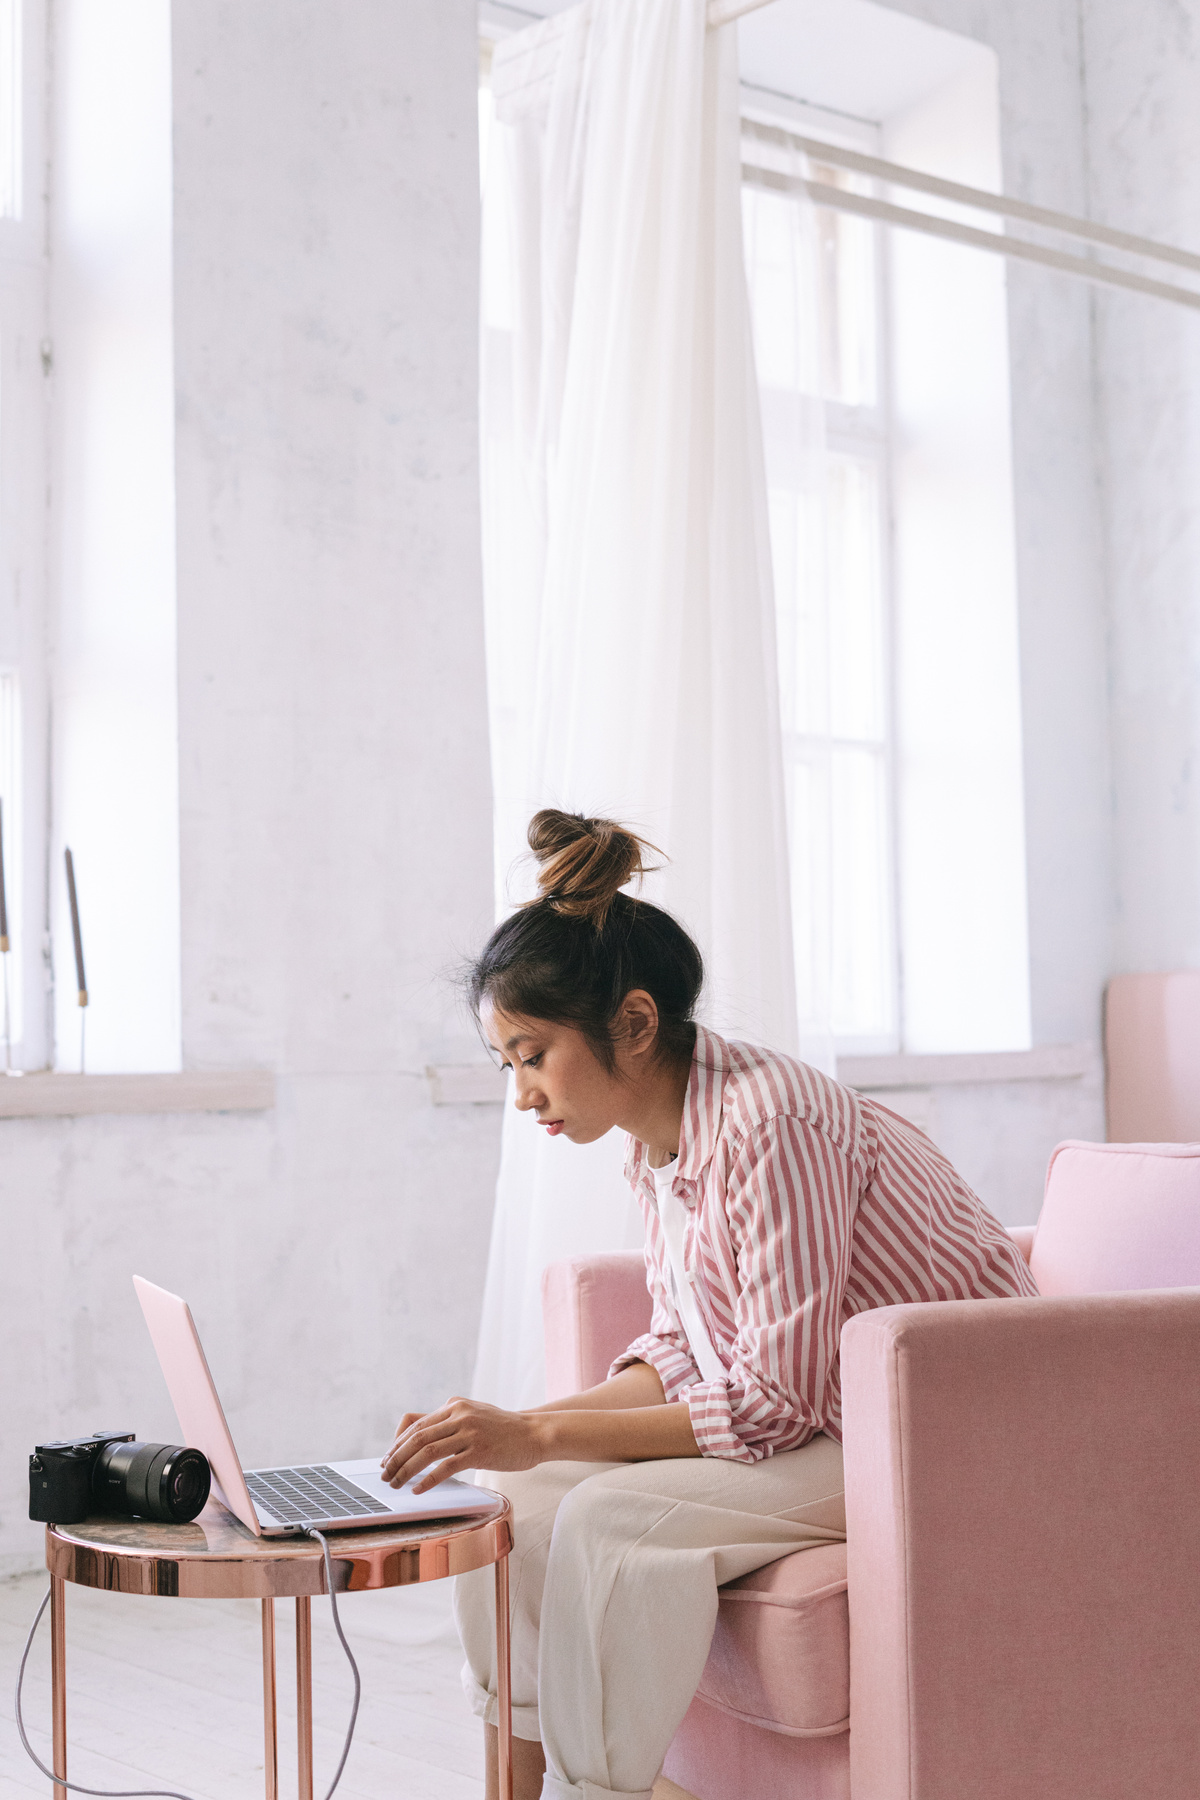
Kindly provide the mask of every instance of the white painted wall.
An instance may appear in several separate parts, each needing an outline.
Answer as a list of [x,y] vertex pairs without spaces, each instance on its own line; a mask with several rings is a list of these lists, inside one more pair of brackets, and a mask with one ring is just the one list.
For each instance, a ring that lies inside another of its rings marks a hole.
[[1098,1047],[1077,1057],[1083,1072],[1056,1078],[944,1082],[925,1088],[882,1088],[875,1096],[931,1136],[975,1191],[983,1196],[996,1214],[1008,1224],[1035,1224],[1040,1210],[1050,1149],[1067,1138],[1103,1139],[1103,1066]]
[[491,923],[491,831],[479,573],[476,447],[477,55],[473,0],[360,0],[353,9],[212,3],[174,9],[174,237],[183,1061],[187,1067],[267,1066],[277,1071],[279,1104],[270,1115],[4,1121],[0,1172],[7,1252],[0,1264],[5,1382],[1,1404],[0,1569],[37,1561],[40,1533],[26,1520],[25,1452],[39,1438],[124,1420],[144,1437],[176,1430],[128,1277],[135,1270],[189,1295],[241,1450],[252,1461],[361,1452],[385,1443],[399,1414],[465,1386],[472,1360],[499,1145],[496,1106],[433,1106],[425,1065],[476,1054],[444,976]]
[[[1111,716],[1116,862],[1114,967],[1128,971],[1200,967],[1200,318],[1192,311],[1104,291],[1093,298],[1097,415],[1111,641]],[[1081,10],[1081,49],[1087,68],[1086,140],[1089,206],[1095,217],[1195,251],[1200,249],[1200,13],[1196,6],[1149,0],[1133,12],[1112,0],[1094,0]]]

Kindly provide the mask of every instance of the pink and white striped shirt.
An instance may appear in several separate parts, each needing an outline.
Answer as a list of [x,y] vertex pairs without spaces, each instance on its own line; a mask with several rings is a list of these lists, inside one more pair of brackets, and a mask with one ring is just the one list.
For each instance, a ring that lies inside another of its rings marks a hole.
[[657,1370],[668,1401],[685,1399],[702,1454],[749,1463],[802,1444],[819,1431],[841,1441],[839,1341],[842,1324],[861,1310],[897,1303],[1037,1294],[1020,1250],[930,1140],[907,1121],[796,1060],[698,1028],[673,1187],[687,1214],[684,1247],[686,1276],[725,1374],[721,1380],[703,1381],[673,1301],[669,1261],[645,1145],[631,1138],[626,1168],[645,1217],[647,1278],[654,1305],[650,1332],[634,1341],[609,1373],[641,1360]]

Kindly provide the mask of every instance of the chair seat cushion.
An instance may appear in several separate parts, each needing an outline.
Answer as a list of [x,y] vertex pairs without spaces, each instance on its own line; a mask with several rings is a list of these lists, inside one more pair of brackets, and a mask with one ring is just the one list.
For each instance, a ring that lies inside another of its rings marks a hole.
[[849,1723],[849,1640],[846,1545],[830,1544],[791,1554],[720,1589],[719,1616],[698,1696],[709,1705],[738,1718],[791,1736],[827,1736],[848,1730]]

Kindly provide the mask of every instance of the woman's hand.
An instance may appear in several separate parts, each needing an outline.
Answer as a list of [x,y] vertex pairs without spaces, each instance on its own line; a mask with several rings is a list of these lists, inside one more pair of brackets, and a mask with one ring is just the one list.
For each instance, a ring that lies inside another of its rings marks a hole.
[[440,1409],[428,1414],[406,1413],[397,1427],[395,1442],[382,1463],[383,1479],[396,1488],[428,1471],[414,1486],[414,1493],[423,1493],[445,1479],[469,1469],[520,1470],[531,1468],[544,1459],[542,1422],[530,1414],[509,1412],[461,1397],[453,1397]]
[[456,1396],[430,1414],[406,1413],[400,1422],[392,1448],[381,1463],[383,1478],[394,1487],[413,1480],[415,1493],[424,1493],[441,1481],[468,1469],[523,1470],[549,1460],[627,1461],[700,1455],[685,1402],[666,1403],[660,1378],[650,1365],[635,1363],[592,1389],[528,1412],[511,1412]]

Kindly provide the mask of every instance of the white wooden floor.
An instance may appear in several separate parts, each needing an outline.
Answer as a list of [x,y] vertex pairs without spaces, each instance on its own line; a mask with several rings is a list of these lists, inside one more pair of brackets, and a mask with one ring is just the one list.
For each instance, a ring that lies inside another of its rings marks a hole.
[[[259,1800],[264,1791],[259,1603],[146,1598],[67,1587],[68,1775],[78,1783],[112,1789],[175,1788],[197,1800]],[[346,1800],[481,1800],[481,1729],[469,1712],[460,1685],[461,1654],[451,1621],[449,1583],[438,1584],[344,1596],[339,1602],[343,1626],[359,1664],[363,1693],[355,1740],[337,1796]],[[6,1699],[0,1721],[0,1796],[50,1795],[50,1785],[27,1759],[17,1736],[10,1699],[26,1634],[47,1583],[44,1574],[0,1582],[0,1682]],[[340,1754],[352,1696],[351,1678],[324,1600],[313,1600],[315,1793],[324,1794]],[[281,1800],[296,1796],[293,1602],[276,1604]],[[45,1763],[50,1764],[49,1619],[46,1613],[30,1658],[23,1708],[29,1738]],[[654,1800],[692,1800],[661,1780]]]
[[[259,1800],[264,1793],[259,1603],[145,1598],[67,1587],[68,1775],[90,1787],[175,1787],[199,1800]],[[353,1749],[338,1794],[350,1800],[478,1800],[482,1793],[480,1728],[469,1712],[458,1680],[462,1657],[451,1625],[448,1582],[423,1587],[349,1595],[339,1600],[342,1621],[362,1674],[363,1696]],[[5,1700],[0,1722],[0,1796],[50,1793],[50,1786],[27,1759],[17,1736],[10,1698],[25,1634],[47,1583],[41,1574],[0,1583],[0,1674]],[[327,1600],[313,1601],[315,1790],[319,1796],[327,1787],[341,1750],[352,1694],[350,1673],[332,1627]],[[293,1602],[276,1605],[281,1797],[296,1795]],[[49,1764],[49,1619],[46,1613],[31,1657],[23,1702],[26,1725],[35,1750]]]

